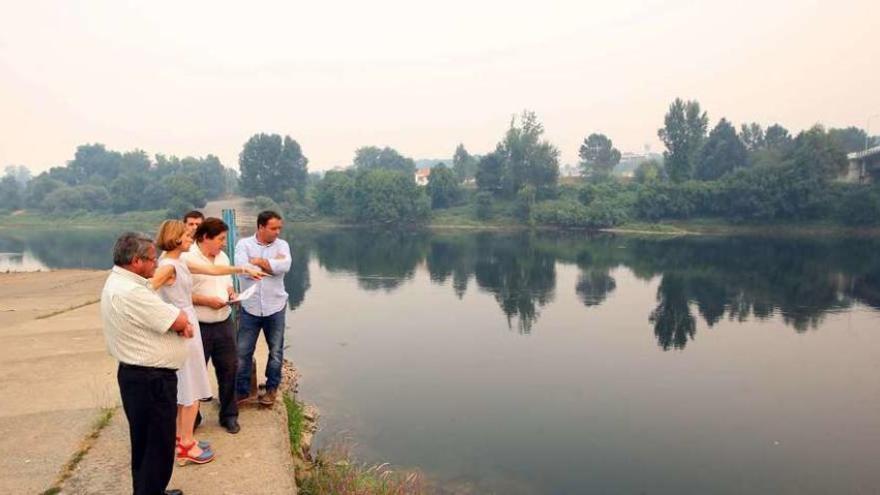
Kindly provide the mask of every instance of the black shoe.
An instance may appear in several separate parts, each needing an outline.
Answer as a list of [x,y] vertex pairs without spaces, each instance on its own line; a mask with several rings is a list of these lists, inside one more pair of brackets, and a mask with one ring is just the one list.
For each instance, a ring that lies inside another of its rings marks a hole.
[[194,426],[193,428],[194,430],[199,427],[202,421],[202,417],[199,410],[199,412],[197,412],[197,415],[194,422]]
[[164,494],[167,495],[183,495],[183,493],[181,490],[175,489],[171,489],[169,490],[165,490]]
[[240,426],[236,418],[232,418],[225,421],[220,422],[221,426],[226,429],[227,432],[231,434],[237,434],[240,430]]

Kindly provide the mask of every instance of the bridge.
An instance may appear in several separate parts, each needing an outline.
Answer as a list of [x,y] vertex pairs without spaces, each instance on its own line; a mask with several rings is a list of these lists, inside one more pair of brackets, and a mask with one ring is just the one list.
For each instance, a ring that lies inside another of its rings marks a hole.
[[846,175],[842,179],[847,182],[860,183],[867,183],[880,182],[880,146],[876,146],[860,152],[848,153],[847,158],[849,163]]

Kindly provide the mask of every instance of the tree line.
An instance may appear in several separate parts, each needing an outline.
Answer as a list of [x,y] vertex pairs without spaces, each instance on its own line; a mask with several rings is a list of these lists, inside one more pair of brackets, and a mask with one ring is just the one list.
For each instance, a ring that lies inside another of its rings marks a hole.
[[124,152],[108,150],[103,144],[85,144],[77,148],[73,159],[64,166],[56,166],[32,178],[25,167],[7,167],[6,174],[0,183],[0,210],[31,209],[51,214],[66,215],[79,212],[118,213],[133,211],[167,209],[170,215],[176,216],[190,209],[203,207],[207,200],[214,199],[236,190],[238,181],[236,172],[223,166],[217,156],[209,155],[203,158],[157,155],[151,159],[143,150]]
[[512,119],[491,153],[471,155],[461,143],[455,148],[451,163],[433,165],[425,188],[415,184],[416,161],[389,147],[364,146],[356,150],[351,165],[323,173],[308,173],[308,159],[298,142],[289,136],[258,133],[245,142],[239,156],[239,172],[224,166],[216,156],[176,158],[157,155],[152,159],[143,151],[116,152],[97,144],[79,145],[72,161],[31,178],[25,167],[9,167],[0,184],[0,211],[28,208],[59,214],[81,211],[118,212],[167,209],[169,215],[204,206],[206,201],[237,192],[254,199],[260,207],[277,208],[297,221],[327,217],[346,223],[398,226],[425,224],[433,214],[447,209],[480,221],[502,220],[529,225],[593,228],[614,226],[629,221],[654,221],[703,217],[740,221],[809,220],[826,219],[860,226],[880,222],[880,195],[876,186],[840,183],[836,179],[847,170],[846,153],[880,141],[857,128],[826,129],[818,125],[794,135],[780,124],[743,123],[739,129],[723,117],[709,130],[709,117],[697,101],[673,100],[657,133],[665,148],[662,159],[642,161],[630,180],[613,174],[622,156],[610,137],[597,131],[586,136],[578,149],[580,181],[560,181],[560,150],[544,137],[545,129],[533,112],[526,111]]

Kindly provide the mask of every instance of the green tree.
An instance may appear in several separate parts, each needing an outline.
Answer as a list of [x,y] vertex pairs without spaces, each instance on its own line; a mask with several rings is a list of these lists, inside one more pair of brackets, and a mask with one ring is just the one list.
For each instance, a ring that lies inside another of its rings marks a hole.
[[544,129],[534,112],[525,111],[521,114],[518,126],[515,118],[511,120],[510,126],[496,151],[502,156],[504,164],[501,183],[502,191],[506,196],[511,197],[517,193],[523,186],[528,184],[534,186],[540,195],[542,191],[557,184],[559,175],[558,149],[547,141],[542,139]]
[[430,205],[424,190],[416,185],[413,175],[405,172],[382,169],[360,171],[356,176],[354,197],[355,211],[355,221],[365,224],[371,224],[389,226],[416,225],[424,223],[430,215]]
[[70,187],[65,186],[54,190],[45,197],[43,203],[43,208],[47,211],[58,214],[69,214],[81,211],[96,211],[101,212],[110,210],[110,196],[106,188],[88,184]]
[[455,151],[453,159],[453,170],[457,179],[460,183],[472,178],[474,178],[477,170],[477,161],[473,156],[468,153],[463,144],[459,144]]
[[643,161],[639,164],[634,172],[634,177],[635,181],[642,184],[658,180],[662,178],[663,167],[657,160],[653,159]]
[[29,182],[25,194],[25,204],[30,208],[41,208],[45,197],[55,190],[62,187],[66,187],[65,183],[50,176],[48,172],[43,172]]
[[279,166],[278,174],[280,179],[288,179],[282,183],[282,192],[290,189],[294,189],[303,197],[308,181],[308,159],[304,156],[300,144],[288,136],[285,136]]
[[668,150],[664,152],[664,166],[670,179],[676,182],[680,182],[689,179],[692,175],[700,149],[705,139],[708,123],[707,113],[702,111],[697,101],[689,101],[685,102],[677,97],[670,106],[664,120],[664,127],[658,130],[658,135]]
[[74,184],[80,185],[89,182],[105,183],[113,180],[119,174],[122,162],[122,155],[114,151],[108,151],[103,144],[87,144],[78,146],[73,160],[68,163],[68,169],[73,176]]
[[[184,174],[190,177],[205,194],[206,198],[211,199],[215,199],[221,197],[227,190],[226,170],[220,161],[218,157],[210,154],[203,158],[187,157],[180,161],[180,173]],[[297,182],[302,178],[297,177]]]
[[32,178],[30,170],[26,167],[22,165],[17,166],[13,165],[10,165],[5,168],[5,174],[13,177],[15,181],[19,184],[20,188],[24,189]]
[[53,179],[61,182],[68,185],[76,185],[76,178],[74,174],[69,167],[65,166],[57,166],[55,167],[51,167],[46,173],[49,177]]
[[822,126],[818,125],[806,131],[801,132],[794,141],[794,147],[790,159],[791,164],[795,170],[802,172],[805,177],[814,177],[823,181],[829,181],[837,177],[846,170],[847,164],[846,153],[840,142],[833,133],[827,132]]
[[843,151],[847,153],[855,152],[864,150],[867,144],[870,148],[871,142],[867,134],[863,129],[851,126],[846,128],[833,128],[828,130],[829,136],[834,139]]
[[149,157],[145,151],[141,150],[135,150],[121,154],[119,162],[119,167],[118,174],[145,174],[149,172],[151,168],[151,163]]
[[614,168],[619,162],[622,155],[618,149],[614,148],[611,140],[603,134],[593,133],[586,138],[579,149],[580,164],[581,174],[585,177],[595,179],[602,179],[610,176]]
[[354,167],[359,170],[370,170],[381,169],[392,170],[410,174],[414,174],[416,169],[415,162],[411,158],[405,157],[392,148],[388,147],[380,148],[372,146],[358,148],[355,153],[354,163]]
[[355,181],[351,173],[344,171],[328,171],[316,187],[315,194],[315,201],[318,211],[323,214],[338,216],[348,219],[354,218],[354,195]]
[[437,209],[448,208],[456,203],[460,195],[460,187],[453,171],[441,163],[431,169],[431,173],[428,178],[427,191],[431,201],[432,208]]
[[536,201],[536,190],[534,186],[526,185],[517,192],[514,210],[514,214],[517,219],[528,224],[532,223],[533,219],[533,211]]
[[486,220],[492,217],[493,213],[492,209],[493,203],[493,193],[486,191],[481,191],[476,194],[475,199],[475,216],[481,220]]
[[765,142],[764,131],[761,125],[754,122],[750,124],[742,124],[741,127],[740,138],[748,151],[755,151],[765,147]]
[[787,129],[777,123],[768,127],[765,132],[764,142],[765,146],[769,149],[784,150],[788,148],[792,141],[791,135]]
[[145,190],[143,208],[149,210],[167,209],[169,217],[178,216],[190,210],[205,207],[206,199],[204,193],[190,177],[180,174],[166,176],[158,181],[150,183]]
[[285,191],[292,189],[299,191],[304,191],[307,181],[307,165],[308,161],[297,142],[288,136],[282,137],[276,134],[258,134],[251,137],[245,144],[239,158],[240,179],[242,192],[250,197],[262,195],[267,196],[277,201],[281,200]]
[[22,207],[23,203],[22,192],[22,188],[16,180],[14,174],[7,174],[0,181],[0,210],[16,210]]
[[746,147],[738,137],[735,129],[726,119],[722,118],[710,134],[701,150],[694,177],[701,180],[715,180],[721,177],[737,168],[746,166],[748,161],[748,153]]
[[496,151],[485,155],[481,157],[478,163],[476,175],[476,182],[479,190],[491,193],[497,195],[501,194],[505,163],[501,150],[496,149]]
[[143,197],[144,189],[149,180],[146,175],[132,173],[119,176],[110,183],[111,205],[114,212],[124,212],[138,210],[143,206]]

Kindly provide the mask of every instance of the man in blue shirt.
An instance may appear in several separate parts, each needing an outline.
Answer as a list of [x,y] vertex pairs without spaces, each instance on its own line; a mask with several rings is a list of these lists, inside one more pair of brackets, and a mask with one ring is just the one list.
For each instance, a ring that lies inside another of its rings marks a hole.
[[269,355],[265,373],[266,379],[266,393],[259,398],[260,405],[272,405],[276,399],[277,389],[280,384],[284,344],[285,319],[288,296],[284,287],[284,276],[291,268],[291,253],[288,243],[279,237],[283,227],[283,220],[277,212],[267,210],[260,213],[257,218],[256,235],[239,240],[235,249],[235,265],[257,268],[270,275],[258,281],[244,276],[240,278],[242,294],[253,285],[257,285],[255,293],[241,302],[242,309],[237,340],[238,369],[236,376],[236,393],[240,404],[255,399],[250,394],[250,381],[253,356],[259,333],[262,329],[269,348]]

